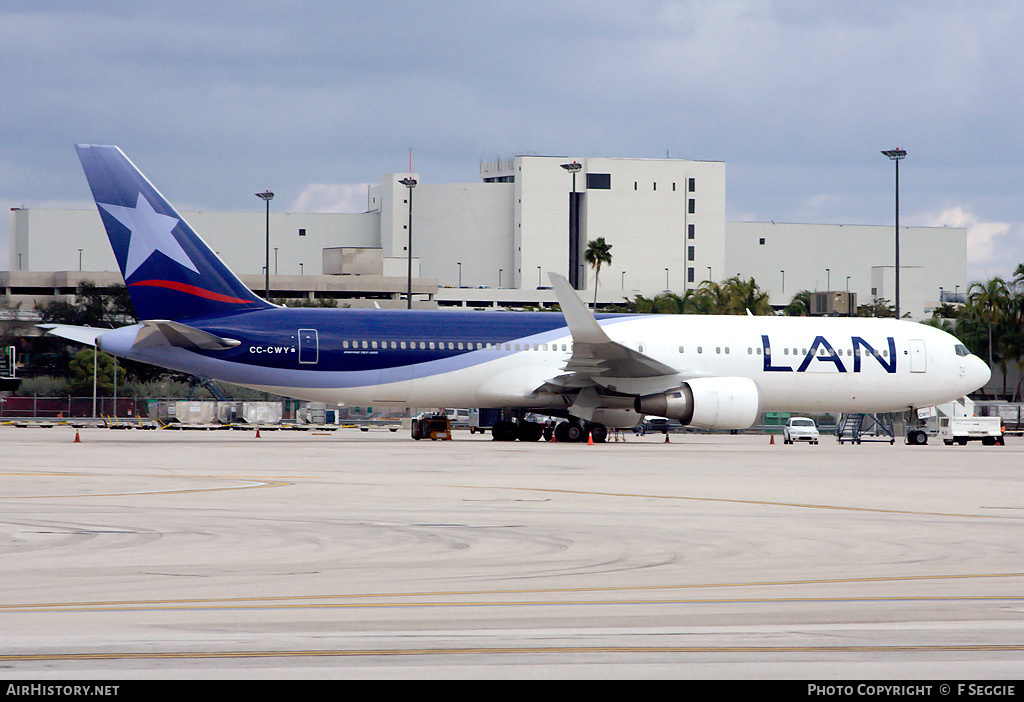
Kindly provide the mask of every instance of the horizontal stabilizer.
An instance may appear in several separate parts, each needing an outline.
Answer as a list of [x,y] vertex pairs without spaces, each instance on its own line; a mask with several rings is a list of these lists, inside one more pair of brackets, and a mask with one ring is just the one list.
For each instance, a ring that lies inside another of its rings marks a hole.
[[132,350],[161,345],[165,345],[192,350],[224,350],[236,347],[241,343],[237,340],[220,337],[190,326],[169,320],[148,320],[141,323],[142,327],[137,334]]
[[96,346],[98,337],[112,330],[102,328],[57,324],[42,324],[37,326],[46,330],[50,334],[77,342],[83,344]]

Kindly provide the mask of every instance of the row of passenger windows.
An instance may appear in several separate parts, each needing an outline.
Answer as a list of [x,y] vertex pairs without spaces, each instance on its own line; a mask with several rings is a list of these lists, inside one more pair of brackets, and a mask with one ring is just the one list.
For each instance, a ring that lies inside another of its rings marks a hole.
[[[462,351],[481,350],[511,350],[520,351],[524,350],[566,352],[572,350],[572,345],[564,343],[560,344],[487,343],[481,342],[437,342],[375,341],[352,341],[344,340],[342,344],[343,349],[387,349],[456,350]],[[869,356],[888,357],[888,350],[884,348],[880,351],[868,349],[840,349],[835,350],[838,356]],[[807,356],[807,348],[802,349],[786,347],[782,349],[782,355]],[[714,347],[715,354],[731,355],[731,347]],[[762,347],[747,347],[747,355],[762,355]],[[817,356],[830,356],[827,348],[819,347]],[[703,354],[704,346],[696,346],[696,354]],[[677,348],[679,354],[685,354],[685,347],[681,345]],[[645,353],[645,345],[639,344],[639,350]],[[771,354],[771,349],[767,349],[767,353]]]
[[[856,355],[863,356],[867,356],[871,355],[883,357],[887,357],[889,352],[885,349],[879,351],[864,349],[851,350],[847,348],[845,355],[851,357]],[[783,355],[797,355],[806,356],[809,351],[805,348],[801,349],[795,348],[791,349],[787,347],[782,349]],[[762,347],[748,347],[747,350],[748,355],[762,355]],[[731,354],[731,348],[729,347],[715,347],[715,354]],[[817,356],[830,356],[828,349],[819,346]],[[704,350],[702,346],[696,346],[696,353],[703,354]],[[677,351],[681,354],[685,354],[685,346],[679,346]],[[837,349],[835,353],[839,356],[844,356],[844,349]],[[768,348],[765,353],[770,354],[772,349]]]
[[417,342],[395,341],[350,341],[346,340],[342,342],[342,349],[406,349],[439,350],[499,350],[503,348],[507,350],[519,350],[567,351],[571,350],[570,344],[534,344],[510,343],[498,344],[479,342],[447,342],[421,341]]

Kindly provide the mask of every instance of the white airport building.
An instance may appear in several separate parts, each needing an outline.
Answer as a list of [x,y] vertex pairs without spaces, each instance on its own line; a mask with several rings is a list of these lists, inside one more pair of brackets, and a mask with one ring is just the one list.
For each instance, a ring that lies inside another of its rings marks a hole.
[[[706,281],[751,276],[781,309],[799,290],[854,292],[860,305],[879,297],[894,302],[894,226],[726,221],[726,171],[724,162],[669,159],[589,158],[524,155],[480,164],[481,183],[433,185],[414,173],[388,174],[367,192],[367,212],[355,214],[289,213],[270,211],[270,297],[335,297],[353,305],[405,306],[411,197],[414,297],[418,306],[518,307],[554,304],[547,272],[563,273],[587,301],[593,300],[596,281],[583,257],[588,241],[602,237],[611,245],[612,263],[601,268],[597,302],[618,303],[639,293],[649,297],[666,290],[681,293]],[[97,211],[15,208],[11,213],[8,272],[0,272],[0,285],[9,303],[35,301],[48,296],[73,294],[77,280],[91,280],[102,286],[121,281]],[[901,311],[915,319],[927,318],[937,303],[966,291],[966,229],[958,228],[901,227]],[[259,293],[264,287],[266,211],[255,197],[252,212],[180,212],[232,270]]]

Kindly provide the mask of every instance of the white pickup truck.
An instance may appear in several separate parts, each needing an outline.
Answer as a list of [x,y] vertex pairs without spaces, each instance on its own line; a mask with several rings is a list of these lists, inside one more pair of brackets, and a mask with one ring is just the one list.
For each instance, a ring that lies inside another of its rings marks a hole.
[[1002,421],[999,417],[949,417],[943,416],[939,418],[938,436],[947,446],[956,443],[960,445],[966,445],[968,441],[979,440],[985,445],[1004,445]]

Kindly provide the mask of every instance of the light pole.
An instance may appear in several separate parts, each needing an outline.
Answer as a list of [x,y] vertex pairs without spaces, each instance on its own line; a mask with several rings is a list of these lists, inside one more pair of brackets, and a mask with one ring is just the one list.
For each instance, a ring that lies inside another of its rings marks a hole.
[[269,300],[269,210],[270,201],[274,198],[274,193],[268,190],[262,193],[256,193],[256,196],[263,200],[266,205],[266,223],[265,266],[264,270],[265,274],[265,299]]
[[887,150],[880,152],[891,160],[895,162],[895,314],[897,319],[900,319],[900,256],[899,233],[899,161],[906,157],[906,151],[901,148],[897,149]]
[[785,272],[784,270],[780,270],[781,276],[782,288],[781,290],[783,294],[785,291]]
[[407,309],[411,309],[412,279],[412,240],[413,236],[412,211],[413,189],[417,185],[417,181],[413,177],[408,177],[398,181],[409,189],[409,197],[408,202],[409,206],[408,227],[408,244],[407,251],[408,255],[407,272]]
[[79,257],[79,272],[83,271],[82,270],[82,257],[83,249],[79,247],[78,251]]
[[825,271],[826,269],[827,278],[826,291],[830,291],[830,268],[826,268]]
[[581,164],[575,161],[567,164],[560,164],[563,169],[572,174],[573,178],[569,204],[569,263],[570,283],[576,289],[581,289],[582,285],[578,271],[580,249],[578,201],[576,190],[576,175],[582,168]]
[[458,281],[459,287],[461,290],[462,286],[462,264],[461,262],[457,262],[458,270]]

